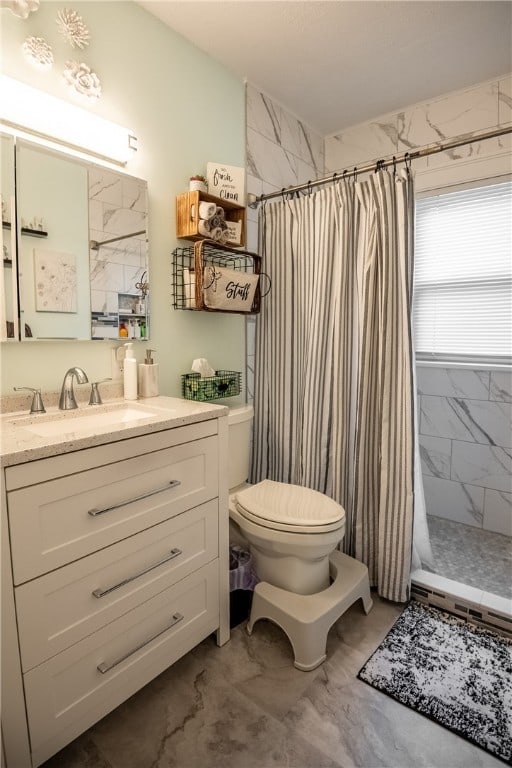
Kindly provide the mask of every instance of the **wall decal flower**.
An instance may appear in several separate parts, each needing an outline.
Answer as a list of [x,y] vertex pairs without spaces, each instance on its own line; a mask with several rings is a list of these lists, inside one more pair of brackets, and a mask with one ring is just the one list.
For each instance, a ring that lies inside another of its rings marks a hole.
[[77,11],[70,9],[63,9],[57,13],[57,24],[59,31],[71,45],[72,47],[82,49],[89,45],[90,32],[84,22],[82,17]]
[[71,60],[66,62],[63,75],[69,85],[73,87],[77,92],[90,98],[99,98],[101,95],[101,84],[98,77],[87,64]]
[[30,36],[23,42],[22,49],[25,57],[40,68],[48,69],[53,65],[54,59],[52,49],[45,39],[41,37]]
[[0,0],[0,7],[9,8],[14,15],[25,20],[29,15],[30,13],[38,10],[40,4],[40,0]]

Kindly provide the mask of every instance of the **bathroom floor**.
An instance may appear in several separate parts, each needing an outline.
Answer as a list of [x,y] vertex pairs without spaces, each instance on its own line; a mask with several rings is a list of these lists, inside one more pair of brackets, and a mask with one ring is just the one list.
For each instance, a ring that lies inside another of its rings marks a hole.
[[512,598],[512,539],[507,536],[482,530],[475,527],[429,515],[427,516],[432,550],[435,562],[435,572],[442,576],[505,598]]
[[358,602],[343,615],[329,632],[326,663],[314,671],[305,673],[295,670],[290,646],[282,631],[267,621],[258,621],[250,638],[245,631],[245,622],[233,630],[230,643],[218,649],[212,636],[43,765],[46,768],[265,768],[366,768],[427,766],[433,768],[498,768],[503,763],[445,729],[356,679],[357,672],[382,640],[403,608],[374,596],[374,607],[367,617]]

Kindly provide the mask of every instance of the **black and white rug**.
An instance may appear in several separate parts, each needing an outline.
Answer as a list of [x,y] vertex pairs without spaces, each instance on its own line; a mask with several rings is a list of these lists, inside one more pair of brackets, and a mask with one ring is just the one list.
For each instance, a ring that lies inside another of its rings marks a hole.
[[428,717],[512,766],[512,640],[476,627],[437,609],[412,601],[402,613],[382,643],[358,673],[360,679],[414,710]]

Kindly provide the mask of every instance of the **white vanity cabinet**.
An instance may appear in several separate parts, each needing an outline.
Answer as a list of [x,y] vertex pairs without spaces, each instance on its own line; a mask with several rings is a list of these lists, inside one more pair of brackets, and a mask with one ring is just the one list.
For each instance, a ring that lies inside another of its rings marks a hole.
[[226,418],[211,419],[7,467],[3,471],[3,566],[2,731],[8,768],[35,768],[216,630],[218,645],[229,639],[228,532],[227,484],[225,478]]

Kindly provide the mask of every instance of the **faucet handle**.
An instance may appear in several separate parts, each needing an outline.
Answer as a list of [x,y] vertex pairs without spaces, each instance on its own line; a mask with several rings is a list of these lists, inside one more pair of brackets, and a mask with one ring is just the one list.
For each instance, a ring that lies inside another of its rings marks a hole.
[[41,391],[42,390],[28,387],[14,387],[13,389],[16,391],[20,391],[25,390],[33,392],[33,397],[30,410],[30,414],[39,413],[45,413],[46,411],[42,399],[41,395]]
[[91,392],[90,396],[89,405],[101,405],[102,401],[100,393],[98,389],[98,385],[105,382],[113,380],[110,377],[91,383]]

